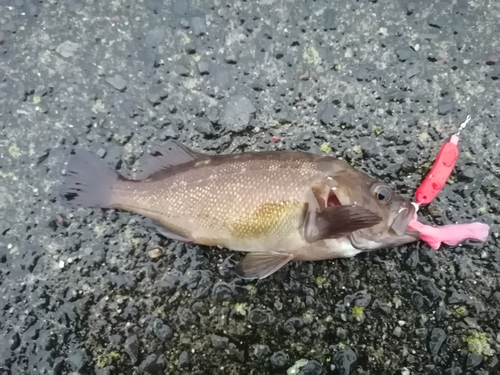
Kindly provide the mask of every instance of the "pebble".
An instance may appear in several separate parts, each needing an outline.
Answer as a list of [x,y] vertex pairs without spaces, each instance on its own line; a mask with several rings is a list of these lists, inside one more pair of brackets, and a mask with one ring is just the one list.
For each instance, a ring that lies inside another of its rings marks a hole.
[[148,99],[151,104],[156,105],[160,104],[162,101],[168,97],[168,91],[167,87],[163,84],[155,84],[149,88],[147,95]]
[[249,124],[253,114],[255,115],[256,109],[250,100],[246,97],[242,95],[237,95],[229,99],[229,100],[226,104],[222,117],[221,122],[229,129],[233,131],[238,132],[244,130]]
[[424,293],[429,297],[433,299],[443,299],[446,295],[446,293],[438,288],[432,280],[427,278],[421,278],[420,283]]
[[323,369],[322,365],[318,362],[314,360],[312,360],[302,367],[298,373],[298,375],[321,375],[323,371]]
[[78,43],[76,43],[69,41],[65,41],[60,45],[56,48],[56,52],[60,55],[65,58],[69,58],[73,56],[80,46]]
[[251,310],[248,315],[248,320],[252,323],[258,325],[267,325],[271,323],[274,319],[274,317],[272,311],[268,309],[264,309],[258,308],[257,309]]
[[209,119],[205,118],[196,118],[194,122],[194,129],[198,132],[204,135],[212,135],[216,133],[211,121]]
[[183,65],[179,65],[177,68],[177,72],[180,76],[184,77],[188,77],[190,72],[190,71],[187,67]]
[[468,353],[466,364],[467,368],[473,368],[481,364],[483,357],[482,355],[470,353],[469,355]]
[[328,30],[332,30],[336,28],[337,24],[337,10],[332,8],[330,8],[324,10],[323,15],[324,28]]
[[161,340],[162,341],[164,341],[172,337],[173,333],[171,328],[162,321],[161,319],[157,318],[153,323],[153,332],[157,338]]
[[202,60],[198,62],[197,65],[198,70],[201,75],[208,75],[210,72],[210,66],[208,62]]
[[446,340],[447,336],[444,330],[440,328],[434,328],[431,332],[429,344],[429,350],[431,354],[436,355],[437,355],[442,345]]
[[446,115],[450,113],[453,109],[453,103],[448,102],[446,103],[440,104],[438,107],[438,114],[441,115]]
[[193,31],[194,35],[198,36],[202,36],[206,34],[207,32],[207,28],[206,21],[204,16],[196,16],[191,18],[190,23],[191,28]]
[[139,341],[137,335],[133,335],[128,338],[127,339],[124,344],[124,348],[125,352],[129,355],[131,361],[134,365],[136,364],[138,360],[139,350]]
[[179,356],[178,360],[178,364],[180,368],[184,368],[189,366],[190,360],[189,354],[187,351],[183,351]]
[[6,41],[4,32],[0,31],[0,45],[3,45],[5,42]]
[[189,9],[189,2],[186,0],[174,0],[172,6],[172,10],[174,14],[184,16],[188,13]]
[[162,251],[158,248],[157,248],[149,251],[148,254],[151,259],[156,259],[162,256]]
[[271,353],[271,352],[268,346],[263,344],[256,344],[254,347],[253,353],[255,357],[256,357],[260,360],[265,360]]
[[358,358],[356,353],[350,347],[346,347],[346,348],[339,351],[334,354],[332,361],[336,365],[337,369],[337,375],[349,375],[353,372],[356,367]]
[[120,91],[125,91],[127,87],[127,83],[123,77],[120,75],[118,74],[110,78],[109,76],[106,80],[107,84],[108,83],[117,90]]
[[229,345],[229,338],[212,334],[211,337],[211,342],[214,347],[220,349],[226,349]]
[[281,367],[285,366],[289,359],[288,355],[283,351],[279,351],[277,352],[276,352],[270,357],[270,361],[273,366],[277,367]]
[[321,102],[318,106],[317,118],[321,123],[325,125],[332,124],[334,123],[335,119],[339,114],[339,110],[334,104],[327,102]]
[[153,48],[157,47],[163,40],[165,36],[165,30],[161,28],[156,28],[152,30],[151,30],[146,33],[145,40],[146,45]]
[[419,251],[420,250],[417,249],[413,250],[408,258],[407,257],[406,263],[410,268],[415,269],[419,262]]
[[178,307],[177,312],[180,322],[187,325],[196,323],[196,317],[193,312],[189,309],[184,307]]
[[227,64],[231,64],[232,65],[237,64],[237,58],[235,53],[233,52],[235,51],[228,51],[225,56],[224,59]]
[[297,328],[301,328],[303,326],[303,322],[302,319],[294,317],[287,320],[283,326],[284,331],[290,335],[296,334]]
[[88,358],[86,354],[83,350],[78,350],[70,354],[67,358],[67,362],[73,371],[80,372],[85,369],[88,363]]
[[406,48],[400,48],[396,50],[396,52],[398,59],[402,62],[403,62],[410,58],[412,55],[413,54],[410,48]]
[[159,359],[156,354],[150,354],[143,360],[139,366],[139,369],[145,372],[152,373],[158,373],[162,371],[165,366],[165,362],[161,355]]

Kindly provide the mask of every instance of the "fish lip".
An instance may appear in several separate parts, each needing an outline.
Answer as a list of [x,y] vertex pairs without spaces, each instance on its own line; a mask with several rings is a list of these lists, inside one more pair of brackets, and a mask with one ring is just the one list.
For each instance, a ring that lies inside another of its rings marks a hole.
[[398,236],[409,235],[414,237],[415,232],[407,228],[410,222],[415,216],[416,210],[415,206],[410,203],[404,207],[399,210],[395,216],[390,226],[391,228]]

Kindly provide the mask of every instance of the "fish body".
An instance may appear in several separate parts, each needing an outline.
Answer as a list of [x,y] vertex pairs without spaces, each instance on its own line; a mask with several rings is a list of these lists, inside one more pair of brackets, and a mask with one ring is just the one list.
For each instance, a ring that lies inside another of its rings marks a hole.
[[[419,236],[405,228],[415,212],[410,202],[396,195],[384,184],[353,168],[343,161],[330,157],[295,151],[265,152],[251,152],[227,155],[208,155],[197,153],[174,141],[169,141],[162,147],[145,157],[136,180],[127,179],[119,175],[90,153],[80,150],[70,157],[67,169],[67,177],[61,192],[69,205],[79,207],[96,207],[118,209],[137,213],[152,219],[160,233],[172,239],[209,246],[217,246],[248,253],[236,269],[241,277],[266,278],[292,260],[319,260],[353,256],[360,252],[415,241]],[[380,191],[391,196],[388,201],[380,203]]]

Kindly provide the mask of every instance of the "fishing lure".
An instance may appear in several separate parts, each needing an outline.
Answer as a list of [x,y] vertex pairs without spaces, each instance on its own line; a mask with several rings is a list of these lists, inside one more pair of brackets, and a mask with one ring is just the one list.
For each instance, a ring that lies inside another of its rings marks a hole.
[[[450,137],[448,141],[444,143],[439,152],[433,167],[415,193],[415,198],[417,203],[413,203],[417,212],[420,205],[429,204],[437,195],[441,191],[453,170],[459,156],[459,152],[458,145],[460,132],[465,128],[471,119],[469,114],[466,119],[459,127],[458,131]],[[481,223],[455,224],[436,227],[429,226],[419,222],[416,213],[414,218],[409,224],[409,228],[420,232],[420,239],[424,241],[433,249],[439,249],[442,242],[448,245],[456,245],[467,239],[484,241],[488,238],[489,232],[489,226],[485,224]]]

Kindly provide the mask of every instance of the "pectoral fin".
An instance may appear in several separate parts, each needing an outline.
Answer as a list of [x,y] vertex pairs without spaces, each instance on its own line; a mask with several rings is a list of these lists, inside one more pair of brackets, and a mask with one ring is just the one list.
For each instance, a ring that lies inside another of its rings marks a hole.
[[289,254],[276,253],[272,252],[249,252],[241,262],[237,266],[235,270],[236,274],[241,278],[252,279],[256,278],[261,279],[265,278],[271,275],[287,264],[287,263],[293,259],[293,255]]
[[371,227],[381,222],[382,218],[370,211],[358,206],[349,205],[341,206],[336,205],[327,207],[323,211],[308,210],[305,218],[304,229],[304,237],[307,242],[311,243],[316,241],[343,237],[355,231],[362,229]]

